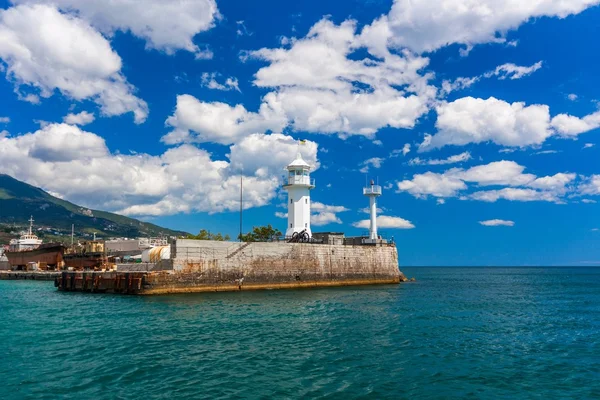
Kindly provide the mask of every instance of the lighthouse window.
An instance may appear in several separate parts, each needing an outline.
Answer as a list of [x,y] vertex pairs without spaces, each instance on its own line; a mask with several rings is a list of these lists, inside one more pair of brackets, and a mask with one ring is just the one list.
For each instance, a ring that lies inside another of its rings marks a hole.
[[305,199],[305,204],[308,204],[308,199]]
[[307,228],[307,223],[305,223],[305,228]]
[[290,222],[290,228],[292,228],[292,224]]
[[290,199],[290,204],[293,204],[293,199]]

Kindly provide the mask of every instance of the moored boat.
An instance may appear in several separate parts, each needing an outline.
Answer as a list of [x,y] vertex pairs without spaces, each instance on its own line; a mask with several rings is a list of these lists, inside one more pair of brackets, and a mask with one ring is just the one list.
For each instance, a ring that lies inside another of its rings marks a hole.
[[39,269],[58,269],[64,266],[63,256],[65,248],[64,244],[56,243],[50,243],[46,244],[33,233],[33,217],[29,219],[30,224],[28,232],[20,236],[20,238],[11,240],[9,245],[9,249],[5,251],[5,255],[11,268],[16,270]]

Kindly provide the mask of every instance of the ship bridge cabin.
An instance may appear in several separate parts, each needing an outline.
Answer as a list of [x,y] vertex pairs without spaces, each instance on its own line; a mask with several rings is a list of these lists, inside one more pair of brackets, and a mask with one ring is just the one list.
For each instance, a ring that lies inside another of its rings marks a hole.
[[30,223],[29,229],[27,233],[23,234],[19,239],[11,239],[9,246],[9,251],[20,251],[33,250],[38,248],[42,244],[42,240],[39,239],[33,232],[33,218],[31,217],[29,221]]

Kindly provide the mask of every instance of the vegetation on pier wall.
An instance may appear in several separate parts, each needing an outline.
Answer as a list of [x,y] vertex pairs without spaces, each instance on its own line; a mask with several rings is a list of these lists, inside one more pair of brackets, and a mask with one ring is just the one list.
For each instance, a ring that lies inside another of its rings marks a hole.
[[282,236],[282,234],[280,230],[273,228],[270,224],[266,226],[254,227],[252,231],[244,235],[239,235],[238,239],[244,242],[265,242],[272,241],[276,238]]
[[220,233],[214,234],[204,229],[203,229],[196,235],[188,235],[185,237],[186,239],[203,240],[227,241],[231,239],[229,235],[224,235],[224,236]]

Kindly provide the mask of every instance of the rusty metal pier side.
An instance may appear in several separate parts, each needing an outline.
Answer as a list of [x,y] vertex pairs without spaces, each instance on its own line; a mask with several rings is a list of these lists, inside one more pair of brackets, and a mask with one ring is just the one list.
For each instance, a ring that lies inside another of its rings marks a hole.
[[113,272],[82,272],[64,271],[54,279],[54,285],[61,291],[101,293],[138,294],[142,292],[143,286],[146,279],[146,272],[127,272],[123,273]]

